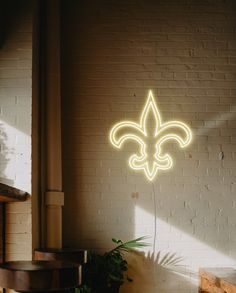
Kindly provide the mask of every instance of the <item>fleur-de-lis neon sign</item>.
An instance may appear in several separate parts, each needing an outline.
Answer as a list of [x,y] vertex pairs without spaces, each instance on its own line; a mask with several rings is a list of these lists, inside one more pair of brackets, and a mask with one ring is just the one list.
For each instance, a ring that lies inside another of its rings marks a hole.
[[[174,140],[178,142],[181,148],[183,148],[189,145],[192,139],[192,134],[190,128],[184,123],[180,121],[171,121],[163,123],[151,90],[149,92],[148,98],[141,115],[140,122],[136,123],[131,121],[123,121],[116,124],[110,131],[110,141],[114,147],[120,149],[126,140],[131,140],[136,141],[140,146],[140,154],[133,154],[129,159],[129,164],[132,169],[137,170],[142,170],[150,182],[154,179],[158,172],[158,170],[169,170],[173,165],[173,161],[171,157],[168,153],[162,155],[162,147],[164,143],[170,140]],[[154,127],[149,127],[148,119],[150,120],[151,115],[153,117]]]

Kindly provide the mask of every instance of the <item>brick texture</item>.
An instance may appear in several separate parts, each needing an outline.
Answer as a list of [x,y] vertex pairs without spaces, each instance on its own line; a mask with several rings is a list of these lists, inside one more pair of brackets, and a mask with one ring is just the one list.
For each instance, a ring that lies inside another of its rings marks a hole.
[[0,204],[0,264],[3,260],[3,248],[4,244],[3,239],[4,239],[2,233],[3,235],[3,222],[4,224],[3,217],[3,206],[4,205]]
[[[186,1],[163,0],[149,1],[140,0],[123,1],[67,1],[63,6],[62,43],[63,165],[65,198],[64,219],[64,245],[103,249],[111,247],[111,237],[127,239],[148,234],[151,245],[142,256],[130,256],[131,272],[134,282],[124,287],[121,292],[138,293],[184,293],[197,292],[197,271],[200,266],[228,266],[235,265],[236,254],[235,243],[236,203],[235,199],[236,183],[236,68],[235,64],[236,46],[236,6],[233,0]],[[116,150],[109,144],[108,135],[112,125],[124,119],[138,121],[149,89],[153,89],[163,120],[175,119],[185,121],[193,129],[194,138],[191,146],[181,151],[176,144],[165,145],[167,150],[174,156],[174,168],[166,172],[161,172],[153,184],[148,183],[144,176],[129,169],[127,159],[138,149],[134,143],[126,143],[121,151]]]
[[[32,40],[32,15],[31,6],[29,1],[20,1],[20,3],[16,3],[14,8],[9,15],[9,10],[3,12],[6,19],[4,30],[5,34],[1,40],[0,57],[0,177],[0,181],[31,193],[31,96]],[[10,203],[6,205],[6,260],[31,259],[31,234],[31,202],[30,199],[26,202],[22,203]]]

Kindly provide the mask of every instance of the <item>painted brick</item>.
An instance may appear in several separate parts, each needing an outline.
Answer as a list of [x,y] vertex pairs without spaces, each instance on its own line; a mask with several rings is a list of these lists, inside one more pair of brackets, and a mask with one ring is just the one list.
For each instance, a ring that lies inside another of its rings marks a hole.
[[[122,292],[137,293],[194,293],[198,292],[197,273],[200,266],[234,266],[236,257],[234,230],[235,217],[236,136],[235,131],[236,77],[235,4],[233,0],[187,1],[162,0],[152,1],[100,1],[92,6],[81,1],[73,0],[66,4],[62,16],[62,76],[63,158],[65,198],[64,217],[64,244],[92,248],[102,251],[111,247],[111,237],[125,239],[146,235],[150,236],[151,247],[147,248],[140,256],[129,255],[134,282],[123,287]],[[159,174],[153,184],[148,183],[143,175],[128,168],[128,158],[136,149],[135,144],[125,144],[120,152],[112,148],[108,141],[109,128],[120,120],[138,121],[148,92],[152,88],[164,120],[177,119],[187,122],[193,131],[193,143],[184,151],[177,146],[165,146],[164,150],[174,156],[174,169]],[[177,261],[166,265],[161,260],[166,260],[170,256]],[[155,250],[153,245],[156,226]]]
[[[31,102],[32,50],[32,14],[31,7],[26,7],[20,11],[13,21],[11,33],[5,38],[0,51],[0,151],[0,176],[1,182],[17,187],[31,193]],[[31,199],[23,203],[10,203],[6,205],[6,260],[31,259],[32,255],[31,250],[32,242],[31,219]]]

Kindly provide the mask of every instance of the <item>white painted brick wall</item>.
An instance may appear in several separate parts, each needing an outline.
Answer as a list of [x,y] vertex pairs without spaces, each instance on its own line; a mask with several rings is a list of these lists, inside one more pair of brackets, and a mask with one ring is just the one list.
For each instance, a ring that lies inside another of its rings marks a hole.
[[[8,25],[11,29],[7,34],[0,49],[0,181],[31,193],[31,101],[32,49],[32,13],[30,7],[22,7],[27,3],[23,1],[19,7],[21,7],[16,16],[11,19]],[[22,203],[9,203],[6,207],[6,260],[31,259],[32,240],[31,223],[31,203],[30,199],[26,202]]]
[[[153,188],[156,196],[156,241],[154,254],[152,245],[146,252],[146,257],[131,256],[131,265],[135,282],[123,288],[122,292],[137,293],[186,293],[197,292],[197,269],[202,266],[224,266],[235,265],[236,254],[235,243],[236,203],[235,199],[236,183],[236,88],[235,59],[236,51],[235,0],[189,1],[160,0],[156,1],[98,1],[92,5],[83,1],[72,1],[64,7],[62,72],[64,145],[63,153],[65,198],[64,219],[64,245],[103,249],[111,248],[111,237],[128,239],[144,235],[150,236],[150,243],[154,241],[155,215]],[[136,148],[135,144],[126,144],[121,152],[112,148],[108,141],[109,130],[115,123],[124,119],[138,121],[150,87],[154,92],[164,121],[171,119],[183,120],[192,128],[194,135],[193,143],[184,151],[175,146],[170,149],[175,159],[175,167],[170,171],[161,173],[152,186],[142,175],[129,169],[126,161]],[[163,261],[165,254],[170,256],[168,266]]]

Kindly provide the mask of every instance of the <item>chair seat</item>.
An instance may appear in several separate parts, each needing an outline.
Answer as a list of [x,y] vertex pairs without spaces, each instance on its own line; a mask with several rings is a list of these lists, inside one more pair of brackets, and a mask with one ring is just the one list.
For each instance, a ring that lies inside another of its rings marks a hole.
[[59,291],[63,290],[76,287],[78,284],[80,276],[80,266],[79,264],[61,261],[13,261],[11,262],[6,262],[0,265],[0,287],[12,289],[19,292],[36,292]]

